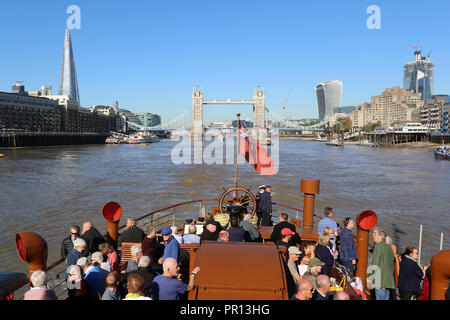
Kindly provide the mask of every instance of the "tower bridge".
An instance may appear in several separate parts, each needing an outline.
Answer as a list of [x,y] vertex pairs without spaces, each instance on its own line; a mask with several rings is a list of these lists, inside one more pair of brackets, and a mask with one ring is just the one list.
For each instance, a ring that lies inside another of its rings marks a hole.
[[222,100],[204,100],[203,95],[203,91],[198,88],[194,89],[192,95],[192,127],[203,128],[203,105],[212,105],[216,104],[227,105],[253,105],[254,125],[257,128],[266,128],[265,113],[265,91],[261,89],[259,84],[257,89],[253,95],[253,99],[241,100],[234,100],[230,99]]
[[[203,92],[198,86],[192,91],[192,119],[189,121],[189,111],[185,110],[183,113],[161,125],[151,127],[147,127],[128,121],[127,122],[130,127],[137,130],[158,131],[171,131],[179,129],[189,129],[189,123],[193,123],[190,128],[204,129],[203,112],[204,105],[249,105],[253,106],[253,118],[254,128],[263,130],[268,129],[268,119],[278,122],[277,129],[282,130],[300,131],[304,130],[317,131],[322,131],[322,127],[327,121],[321,121],[315,125],[307,126],[303,126],[290,120],[285,120],[267,107],[265,101],[265,92],[259,85],[253,94],[253,99],[204,99]],[[229,128],[221,128],[224,129],[231,129]]]

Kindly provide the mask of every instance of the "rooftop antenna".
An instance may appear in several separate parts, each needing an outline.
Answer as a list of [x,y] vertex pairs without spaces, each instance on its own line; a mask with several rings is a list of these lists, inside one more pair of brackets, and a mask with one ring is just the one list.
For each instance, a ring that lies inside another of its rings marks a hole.
[[432,51],[431,49],[428,54],[427,59],[430,60],[430,56]]

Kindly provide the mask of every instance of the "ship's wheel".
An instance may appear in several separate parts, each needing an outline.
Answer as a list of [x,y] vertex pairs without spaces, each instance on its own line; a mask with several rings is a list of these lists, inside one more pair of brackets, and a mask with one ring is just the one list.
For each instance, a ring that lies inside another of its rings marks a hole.
[[246,208],[248,213],[255,214],[256,210],[256,200],[255,196],[251,193],[249,189],[242,187],[232,187],[228,189],[224,192],[220,198],[219,203],[219,207],[222,213],[227,213],[227,206],[242,206]]

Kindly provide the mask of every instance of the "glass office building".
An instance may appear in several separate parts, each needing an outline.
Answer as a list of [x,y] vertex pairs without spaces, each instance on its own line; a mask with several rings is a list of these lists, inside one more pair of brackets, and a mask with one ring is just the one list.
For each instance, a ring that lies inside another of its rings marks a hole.
[[326,117],[331,116],[334,112],[334,108],[341,107],[342,91],[342,82],[337,80],[328,81],[320,83],[315,87],[316,91],[318,105],[319,117],[320,120],[324,120]]
[[138,117],[143,126],[150,127],[157,126],[161,124],[161,118],[159,115],[150,113],[136,113],[135,115]]
[[404,64],[404,89],[411,90],[415,93],[421,93],[424,101],[431,99],[433,94],[434,88],[434,63],[422,56],[421,55],[421,51],[415,51],[415,61]]

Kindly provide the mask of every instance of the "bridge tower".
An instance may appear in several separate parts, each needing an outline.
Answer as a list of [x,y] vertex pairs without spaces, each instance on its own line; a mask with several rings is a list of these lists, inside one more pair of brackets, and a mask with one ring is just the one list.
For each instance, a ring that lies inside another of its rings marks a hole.
[[197,85],[197,88],[194,88],[192,96],[192,102],[193,110],[192,114],[193,128],[196,127],[202,128],[203,126],[203,93],[201,89],[200,91]]
[[265,91],[261,89],[259,84],[258,87],[253,96],[254,106],[253,104],[254,120],[254,126],[260,128],[264,128],[266,127],[265,118]]

